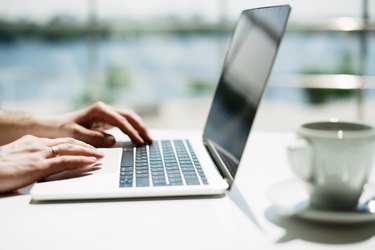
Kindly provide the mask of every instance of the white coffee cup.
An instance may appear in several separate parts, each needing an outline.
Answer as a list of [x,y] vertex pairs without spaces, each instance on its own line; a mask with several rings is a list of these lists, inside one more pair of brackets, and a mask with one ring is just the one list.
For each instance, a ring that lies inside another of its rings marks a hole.
[[373,165],[375,149],[375,132],[373,127],[362,123],[352,122],[326,121],[301,124],[297,130],[297,139],[293,144],[288,147],[288,152],[290,164],[296,175],[305,181],[310,197],[310,204],[317,207],[329,209],[352,209],[356,207],[359,199],[368,180]]

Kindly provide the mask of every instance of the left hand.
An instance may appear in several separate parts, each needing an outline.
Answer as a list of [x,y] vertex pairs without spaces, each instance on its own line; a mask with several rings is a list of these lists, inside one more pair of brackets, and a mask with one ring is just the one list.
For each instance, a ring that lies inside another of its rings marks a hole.
[[97,147],[105,147],[112,146],[115,142],[115,137],[104,132],[104,130],[114,127],[118,127],[123,132],[129,136],[134,143],[140,145],[153,142],[149,134],[144,123],[138,115],[132,111],[118,110],[102,102],[98,102],[90,106],[81,110],[59,116],[56,118],[58,126],[57,131],[57,137],[68,136],[83,141]]
[[90,167],[97,163],[97,160],[105,156],[93,147],[82,142],[71,138],[59,138],[55,139],[39,138],[28,134],[13,142],[0,147],[0,193],[6,193],[31,184],[37,181],[45,179],[51,176],[59,176],[60,173],[65,173],[89,170],[96,170]]

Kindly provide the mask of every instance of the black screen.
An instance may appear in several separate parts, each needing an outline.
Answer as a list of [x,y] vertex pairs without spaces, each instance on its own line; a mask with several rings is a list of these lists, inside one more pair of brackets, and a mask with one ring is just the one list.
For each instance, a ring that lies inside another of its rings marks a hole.
[[216,91],[206,125],[204,131],[204,140],[208,141],[213,145],[233,177],[235,176],[261,97],[273,64],[274,59],[286,25],[290,10],[290,6],[274,6],[272,7],[260,8],[243,11],[235,29],[230,47],[225,60],[221,76]]

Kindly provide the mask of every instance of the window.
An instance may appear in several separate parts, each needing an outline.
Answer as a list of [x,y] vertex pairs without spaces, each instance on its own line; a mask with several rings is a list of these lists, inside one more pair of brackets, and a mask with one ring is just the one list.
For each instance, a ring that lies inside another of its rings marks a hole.
[[[120,107],[136,109],[150,126],[202,127],[210,104],[210,100],[217,82],[225,54],[235,22],[242,9],[286,2],[257,0],[178,0],[131,0],[127,1],[117,0],[58,0],[54,1],[38,0],[23,1],[19,0],[8,1],[0,0],[0,108],[36,113],[59,113],[81,107],[97,100],[108,102]],[[375,75],[375,36],[374,32],[375,12],[375,0],[359,1],[324,0],[306,1],[290,0],[293,9],[287,33],[282,44],[261,109],[258,128],[273,129],[278,114],[290,114],[290,119],[278,119],[286,122],[277,129],[290,129],[299,121],[306,118],[308,111],[311,118],[317,118],[344,114],[340,111],[343,107],[346,111],[342,118],[359,118],[372,119],[366,108],[374,93],[370,87],[361,92],[362,103],[358,107],[358,91],[351,89],[337,90],[336,85],[331,88],[332,82],[342,81],[334,75],[367,75],[368,87],[373,83],[371,76]],[[368,4],[369,25],[362,27],[363,4]],[[366,53],[363,73],[361,68],[363,43],[361,38],[365,28]],[[348,78],[344,82],[356,83],[356,78]]]

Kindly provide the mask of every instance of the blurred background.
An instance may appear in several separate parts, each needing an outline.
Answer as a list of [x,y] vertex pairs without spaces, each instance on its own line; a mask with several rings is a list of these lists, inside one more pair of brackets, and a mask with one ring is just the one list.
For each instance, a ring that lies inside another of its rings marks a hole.
[[237,18],[243,9],[267,5],[289,3],[293,8],[291,18],[257,117],[255,127],[260,130],[289,131],[299,123],[307,120],[336,118],[347,120],[362,120],[375,124],[375,15],[375,0],[291,0],[287,1],[247,0],[56,0],[0,0],[0,109],[38,114],[58,114],[82,107],[99,100],[124,108],[131,108],[141,115],[149,127],[202,128],[204,124],[225,55]]

